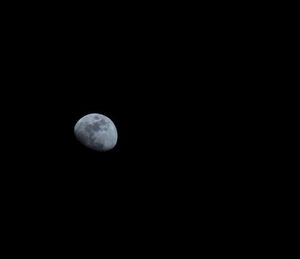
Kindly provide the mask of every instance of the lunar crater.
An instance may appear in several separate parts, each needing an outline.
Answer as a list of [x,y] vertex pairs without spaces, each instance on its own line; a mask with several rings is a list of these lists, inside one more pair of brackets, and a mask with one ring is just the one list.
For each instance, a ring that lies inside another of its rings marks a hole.
[[100,131],[104,131],[108,130],[107,123],[106,121],[102,120],[100,121],[94,122],[91,127],[95,132]]

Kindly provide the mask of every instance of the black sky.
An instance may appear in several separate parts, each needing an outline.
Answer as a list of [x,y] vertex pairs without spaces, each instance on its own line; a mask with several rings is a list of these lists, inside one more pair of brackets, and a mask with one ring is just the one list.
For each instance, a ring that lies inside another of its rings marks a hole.
[[[179,168],[184,176],[194,158],[204,161],[205,166],[220,151],[215,147],[224,131],[218,132],[220,126],[230,120],[230,115],[224,113],[223,104],[230,105],[224,97],[224,89],[218,84],[226,75],[222,71],[215,74],[218,65],[214,60],[219,56],[210,37],[204,36],[205,26],[196,33],[191,26],[183,26],[179,19],[175,19],[173,24],[163,18],[152,22],[150,18],[120,16],[116,19],[94,15],[84,19],[62,15],[57,21],[46,19],[42,22],[37,22],[42,18],[26,19],[27,23],[15,22],[10,25],[16,29],[7,42],[7,60],[6,69],[9,74],[6,87],[17,90],[8,94],[17,96],[12,109],[21,113],[21,118],[27,137],[22,139],[25,153],[19,157],[36,171],[37,161],[58,174],[66,181],[74,174],[84,181],[94,177],[96,182],[99,177],[109,177],[115,174],[125,178],[125,174],[140,175],[150,169],[154,175],[160,175],[161,179],[153,179],[154,183],[169,179],[171,172],[176,175]],[[77,120],[86,114],[94,112],[105,114],[113,120],[118,128],[119,138],[118,144],[113,151],[103,154],[91,151],[78,144],[74,137],[73,128]]]
[[[198,208],[209,217],[210,208],[222,200],[223,194],[228,194],[240,175],[235,171],[247,170],[249,164],[241,164],[245,158],[242,148],[245,142],[244,129],[251,126],[240,120],[248,115],[239,109],[248,98],[237,86],[250,84],[244,76],[238,59],[233,61],[230,48],[226,45],[228,33],[219,34],[209,28],[214,25],[211,19],[191,15],[185,18],[176,13],[168,12],[168,17],[163,13],[153,16],[153,12],[115,12],[86,15],[69,11],[50,16],[43,13],[14,20],[7,20],[7,34],[3,51],[5,56],[2,82],[4,87],[2,116],[6,133],[2,136],[8,143],[4,159],[10,164],[9,173],[1,175],[7,202],[14,205],[20,213],[30,215],[38,210],[40,219],[53,218],[47,227],[59,230],[62,225],[74,233],[74,222],[86,223],[89,228],[101,229],[109,236],[114,234],[110,228],[128,233],[131,227],[138,229],[140,225],[149,229],[155,229],[159,234],[162,225],[174,232],[175,216],[186,214],[188,218],[197,217]],[[117,145],[112,151],[101,153],[89,150],[76,141],[73,131],[76,121],[88,113],[101,113],[112,119],[117,127],[119,137]],[[241,180],[239,187],[247,185]],[[222,22],[217,27],[222,31]]]

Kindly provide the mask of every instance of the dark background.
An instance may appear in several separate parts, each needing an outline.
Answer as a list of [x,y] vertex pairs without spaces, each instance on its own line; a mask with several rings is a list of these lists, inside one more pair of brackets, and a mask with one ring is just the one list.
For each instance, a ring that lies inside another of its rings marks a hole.
[[[30,15],[18,10],[21,14],[4,18],[3,43],[2,91],[4,142],[8,143],[5,154],[5,161],[9,164],[6,175],[2,173],[4,200],[11,209],[11,216],[21,229],[29,226],[23,222],[39,222],[45,228],[75,236],[90,229],[102,231],[109,241],[116,232],[123,239],[134,233],[137,237],[148,231],[171,234],[188,228],[193,219],[202,218],[202,223],[210,220],[216,223],[219,213],[226,215],[234,199],[241,204],[239,193],[253,177],[247,173],[257,155],[244,152],[245,145],[252,140],[253,135],[245,134],[245,130],[258,130],[250,122],[251,116],[245,105],[252,90],[252,70],[242,65],[246,55],[254,55],[243,43],[249,40],[240,32],[237,41],[230,27],[237,22],[228,20],[228,25],[205,14],[186,15],[168,10],[153,13],[149,10],[126,12],[121,8],[108,11],[94,12],[83,10],[59,9],[54,12],[40,11]],[[72,130],[77,120],[89,113],[101,113],[113,119],[119,134],[117,146],[112,151],[101,153],[89,150],[76,141]],[[247,29],[247,25],[242,25],[234,31],[239,32]],[[182,224],[177,224],[179,217]]]

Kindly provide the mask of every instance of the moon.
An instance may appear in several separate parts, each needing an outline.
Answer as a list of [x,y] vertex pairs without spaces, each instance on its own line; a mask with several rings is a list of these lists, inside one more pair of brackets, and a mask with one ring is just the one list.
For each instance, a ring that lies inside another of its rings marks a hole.
[[96,113],[92,113],[82,117],[75,125],[74,129],[74,133],[78,141],[85,146],[93,150],[100,151],[105,152],[103,151],[108,151],[114,148],[117,142],[118,136],[117,130],[115,125],[110,118],[104,115]]

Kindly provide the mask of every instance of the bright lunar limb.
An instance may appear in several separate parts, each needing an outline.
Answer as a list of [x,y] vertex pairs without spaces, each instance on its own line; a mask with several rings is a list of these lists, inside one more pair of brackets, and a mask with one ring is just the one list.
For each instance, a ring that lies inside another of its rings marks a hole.
[[92,113],[85,116],[78,120],[74,128],[74,133],[79,142],[85,146],[91,149],[98,151],[106,151],[110,150],[114,148],[117,142],[118,136],[117,130],[113,122],[109,118],[102,114]]

